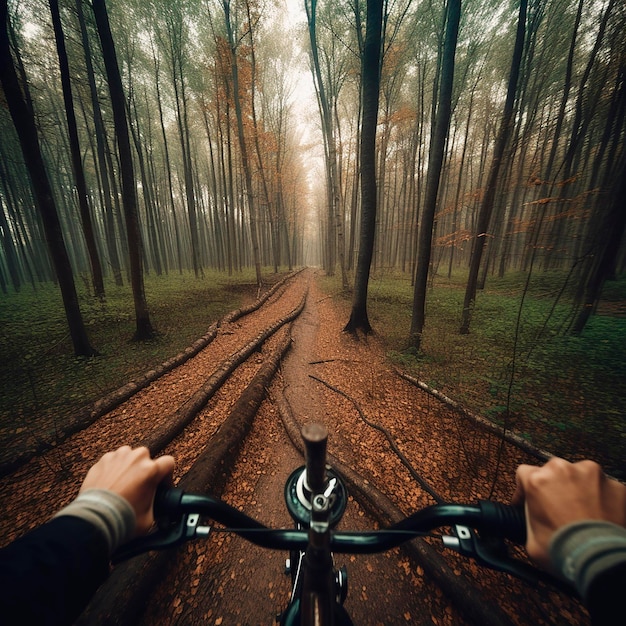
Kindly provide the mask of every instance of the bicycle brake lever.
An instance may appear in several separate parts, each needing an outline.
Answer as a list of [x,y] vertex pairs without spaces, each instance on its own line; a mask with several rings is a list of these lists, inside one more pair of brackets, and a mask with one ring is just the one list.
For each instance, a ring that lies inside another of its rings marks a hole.
[[536,578],[530,577],[525,569],[517,565],[526,565],[509,556],[506,546],[502,540],[498,539],[488,541],[482,540],[474,530],[466,526],[456,525],[455,530],[456,536],[443,536],[443,542],[444,546],[476,561],[481,565],[516,576],[528,582],[534,582]]
[[337,483],[337,479],[336,478],[332,478],[332,479],[328,481],[328,484],[326,490],[325,490],[323,495],[328,498],[330,497]]
[[160,528],[145,536],[136,538],[120,547],[112,556],[112,562],[115,564],[149,551],[166,549],[180,545],[198,536],[207,537],[211,529],[211,526],[199,526],[200,515],[196,513],[182,514],[182,516],[166,528]]
[[479,537],[475,530],[458,524],[455,528],[456,536],[443,536],[443,542],[444,546],[474,560],[482,566],[509,574],[535,587],[538,581],[542,581],[571,595],[575,594],[575,590],[567,583],[529,564],[510,556],[504,540],[497,538],[486,539]]

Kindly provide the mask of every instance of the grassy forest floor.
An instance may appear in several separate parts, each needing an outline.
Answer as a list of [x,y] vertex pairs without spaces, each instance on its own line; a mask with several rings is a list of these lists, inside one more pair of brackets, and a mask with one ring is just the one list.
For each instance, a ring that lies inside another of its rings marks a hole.
[[132,295],[128,286],[118,287],[111,282],[106,285],[106,299],[104,303],[90,296],[87,289],[78,285],[82,312],[92,344],[101,355],[93,358],[74,358],[58,288],[51,284],[39,285],[36,291],[25,285],[20,294],[0,295],[0,440],[6,440],[14,432],[26,429],[37,439],[52,441],[55,434],[40,424],[61,423],[68,416],[175,355],[206,333],[211,324],[228,312],[239,307],[244,299],[251,302],[257,294],[253,270],[233,274],[205,271],[204,278],[196,280],[191,272],[146,276],[145,289],[152,322],[158,334],[154,340],[146,342],[133,342],[134,318]]
[[[425,327],[420,355],[406,348],[410,326],[413,291],[408,274],[378,272],[373,275],[369,288],[369,317],[375,331],[383,338],[391,358],[399,367],[454,399],[473,412],[480,414],[521,433],[535,445],[573,460],[590,456],[603,463],[615,477],[626,478],[626,275],[606,284],[600,305],[580,337],[569,336],[566,329],[572,318],[571,295],[563,288],[566,277],[564,273],[540,273],[533,276],[526,290],[526,273],[511,274],[501,279],[490,277],[484,290],[478,292],[469,335],[459,335],[459,329],[466,277],[462,274],[436,278],[427,298]],[[345,298],[336,279],[326,278],[327,292]]]
[[[423,353],[416,355],[406,349],[411,313],[412,289],[408,275],[380,271],[371,277],[369,306],[370,320],[378,336],[385,342],[391,359],[399,366],[476,412],[501,423],[509,408],[507,426],[525,434],[536,445],[571,458],[590,456],[604,463],[612,474],[626,479],[626,423],[626,276],[605,286],[602,303],[581,337],[568,337],[564,331],[572,314],[566,294],[556,302],[566,276],[559,274],[537,274],[531,282],[519,316],[526,277],[520,274],[489,280],[486,289],[478,294],[470,335],[457,334],[464,291],[464,275],[436,279],[427,299],[427,324],[423,339]],[[80,300],[93,344],[103,355],[92,359],[73,358],[57,288],[51,285],[0,297],[0,381],[0,438],[26,428],[36,437],[55,438],[37,429],[40,417],[53,415],[60,422],[73,412],[170,357],[204,334],[212,322],[256,296],[253,272],[228,275],[209,271],[198,281],[190,274],[146,277],[146,292],[153,322],[160,334],[155,340],[140,345],[129,341],[134,331],[130,290],[108,285],[106,304],[95,301],[84,292]],[[324,278],[320,285],[331,296],[349,299],[336,278]]]

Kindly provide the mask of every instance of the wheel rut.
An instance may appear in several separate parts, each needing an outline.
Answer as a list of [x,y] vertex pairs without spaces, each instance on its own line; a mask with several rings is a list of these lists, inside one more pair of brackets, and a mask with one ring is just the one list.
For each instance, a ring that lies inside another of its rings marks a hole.
[[[532,455],[451,408],[398,375],[387,362],[383,348],[375,336],[358,340],[341,332],[349,311],[323,295],[311,270],[290,277],[254,309],[225,317],[212,340],[204,347],[49,452],[36,457],[0,480],[0,495],[5,502],[25,501],[17,518],[0,517],[5,542],[24,532],[74,496],[78,480],[102,453],[119,445],[148,443],[153,451],[173,454],[177,458],[176,481],[209,490],[269,526],[282,527],[291,525],[283,500],[284,480],[303,460],[283,425],[282,398],[295,425],[319,420],[330,430],[329,450],[341,464],[354,471],[367,498],[351,498],[341,529],[366,530],[434,502],[406,467],[407,461],[446,500],[472,501],[489,495],[506,502],[513,492],[513,470],[519,462],[534,462]],[[290,579],[283,574],[285,555],[255,547],[230,534],[215,531],[208,540],[182,546],[176,553],[142,557],[117,568],[79,624],[271,624],[287,602]],[[460,557],[446,555],[445,575],[469,600],[453,602],[420,559],[419,550],[395,550],[378,556],[337,556],[336,562],[349,568],[348,609],[356,624],[463,624],[467,623],[556,624],[562,623],[587,624],[586,614],[577,603],[552,591],[542,591],[529,603],[529,589],[505,576],[479,569]],[[170,437],[162,435],[220,368],[224,373],[204,401],[198,403]],[[370,502],[377,492],[379,502],[388,502],[387,511],[376,511]],[[496,617],[484,617],[481,606],[497,606]],[[406,462],[400,461],[381,431],[387,433]],[[277,375],[273,374],[281,354],[291,345]],[[240,353],[241,361],[226,367]],[[477,613],[466,608],[476,604]]]

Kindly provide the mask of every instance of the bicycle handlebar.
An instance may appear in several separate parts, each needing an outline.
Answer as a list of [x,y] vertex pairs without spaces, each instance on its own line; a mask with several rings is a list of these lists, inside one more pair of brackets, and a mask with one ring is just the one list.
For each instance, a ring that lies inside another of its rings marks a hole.
[[[333,529],[343,515],[347,502],[347,493],[339,475],[325,465],[328,431],[323,425],[312,423],[304,426],[302,433],[305,449],[306,466],[293,471],[285,484],[285,501],[297,529],[273,529],[213,496],[186,493],[180,489],[160,485],[155,496],[154,513],[159,529],[122,546],[113,556],[113,563],[119,562],[146,552],[176,546],[192,539],[209,535],[212,527],[200,525],[200,518],[205,517],[225,526],[227,530],[261,547],[305,554],[305,562],[311,567],[309,559],[322,559],[324,573],[331,562],[330,553],[369,554],[386,551],[440,527],[452,527],[452,535],[441,535],[443,545],[487,567],[508,573],[532,584],[540,580],[571,594],[572,588],[548,574],[508,554],[504,539],[520,544],[526,543],[526,525],[524,509],[490,501],[481,501],[476,504],[445,503],[429,506],[384,529],[365,532],[338,532]],[[314,590],[306,569],[303,584],[306,598],[312,593],[319,599],[328,597],[328,589]],[[331,580],[325,572],[323,578],[332,588]]]
[[[477,504],[438,504],[421,509],[399,522],[381,530],[364,532],[333,532],[331,539],[331,550],[340,553],[374,553],[388,550],[410,539],[439,527],[454,526],[468,526],[491,537],[504,538],[519,543],[524,543],[526,538],[525,522],[523,509],[489,501],[482,501]],[[116,555],[117,560],[124,560],[142,552],[178,544],[193,538],[183,535],[173,540],[176,531],[175,521],[186,515],[203,515],[225,526],[233,532],[262,547],[284,550],[297,550],[306,548],[308,535],[306,530],[271,529],[261,523],[213,496],[187,493],[177,488],[159,487],[154,506],[156,520],[167,520],[160,524],[161,530],[137,539],[123,547]]]
[[[456,535],[442,536],[443,545],[489,568],[508,573],[531,584],[542,581],[569,594],[573,593],[573,588],[549,574],[507,554],[502,540],[507,539],[520,545],[526,542],[526,526],[523,508],[490,501],[480,501],[476,504],[438,504],[429,506],[384,529],[364,532],[333,531],[330,536],[330,548],[332,552],[350,554],[371,554],[386,551],[440,527],[453,527]],[[148,535],[136,539],[121,547],[113,556],[113,562],[117,563],[149,551],[170,548],[196,538],[208,536],[211,527],[199,526],[199,517],[204,516],[226,527],[225,529],[263,548],[288,551],[305,551],[310,537],[307,530],[269,528],[253,518],[213,496],[187,493],[178,488],[160,486],[155,497],[155,517],[159,522],[159,529]]]

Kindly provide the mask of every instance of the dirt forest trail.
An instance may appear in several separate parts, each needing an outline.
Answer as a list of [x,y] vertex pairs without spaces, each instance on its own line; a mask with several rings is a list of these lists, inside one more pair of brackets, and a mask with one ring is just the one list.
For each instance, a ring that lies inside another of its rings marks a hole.
[[[177,458],[176,480],[182,480],[198,466],[202,450],[208,450],[238,409],[236,403],[272,353],[286,341],[291,344],[245,437],[220,476],[219,497],[270,526],[287,528],[291,523],[282,498],[285,479],[303,460],[292,441],[284,405],[295,425],[320,420],[329,430],[329,450],[337,460],[358,473],[372,491],[379,490],[404,516],[435,501],[414,478],[409,466],[419,473],[437,495],[448,500],[471,501],[492,496],[506,503],[513,493],[513,470],[521,462],[537,462],[530,454],[490,433],[400,377],[386,360],[383,347],[376,336],[357,339],[342,332],[349,310],[322,292],[311,269],[290,278],[259,310],[220,327],[217,337],[205,349],[45,455],[36,458],[0,481],[3,510],[0,521],[5,542],[46,519],[50,513],[71,499],[84,472],[103,452],[125,443],[136,445],[164,426],[230,356],[304,302],[304,307],[292,322],[283,325],[231,373],[184,430],[160,450]],[[346,606],[356,624],[588,624],[586,613],[576,602],[552,590],[533,590],[506,575],[489,572],[447,552],[443,566],[436,561],[417,562],[414,553],[403,549],[376,556],[336,557],[337,564],[349,566],[349,594]],[[109,602],[103,589],[105,608],[89,611],[78,624],[272,624],[289,597],[289,577],[283,574],[285,554],[257,548],[233,535],[217,532],[207,541],[184,545],[173,557],[162,557],[142,605],[143,617],[132,616],[119,602]],[[372,529],[381,523],[368,505],[352,497],[340,529],[349,530]],[[394,453],[385,436],[371,424],[386,430],[403,458]],[[441,577],[451,580],[445,592],[440,583]],[[458,587],[454,602],[447,591]],[[127,585],[120,569],[120,584]]]
[[[272,624],[275,616],[285,607],[289,597],[289,577],[283,574],[286,554],[264,550],[229,536],[222,536],[209,546],[195,545],[187,547],[185,556],[154,592],[154,601],[142,622],[145,626],[158,622],[170,608],[165,623],[180,624],[210,623],[223,624]],[[461,616],[448,606],[437,586],[426,582],[413,572],[407,558],[397,550],[383,555],[335,558],[337,565],[347,564],[349,569],[349,596],[346,606],[356,624],[432,624],[432,614],[441,623],[463,623]],[[228,502],[269,526],[289,527],[291,522],[283,501],[284,484],[290,473],[303,462],[302,456],[296,451],[285,433],[278,412],[269,401],[262,406],[222,496]],[[310,364],[317,361],[342,359],[343,349],[333,341],[319,343],[320,318],[319,303],[324,300],[323,294],[312,284],[304,311],[292,329],[292,347],[282,367],[281,375],[270,390],[270,399],[284,385],[286,397],[301,424],[315,420],[325,422],[331,433],[329,445],[332,449],[340,447],[335,437],[343,408],[324,401],[322,388],[307,375],[320,366]],[[353,499],[342,522],[342,527],[357,530],[372,529],[376,524]],[[186,583],[186,572],[195,573],[191,586]]]

